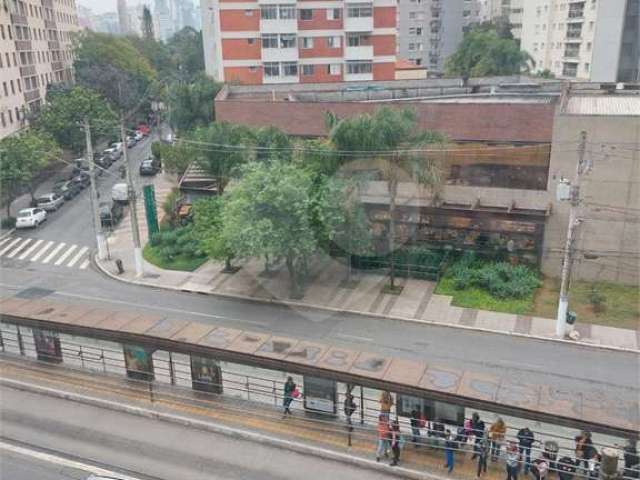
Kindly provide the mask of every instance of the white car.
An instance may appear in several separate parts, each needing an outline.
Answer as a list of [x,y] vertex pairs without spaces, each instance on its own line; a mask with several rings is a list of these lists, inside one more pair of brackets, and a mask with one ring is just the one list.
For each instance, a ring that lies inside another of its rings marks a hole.
[[18,212],[16,220],[16,229],[27,228],[34,228],[46,220],[47,214],[45,210],[40,208],[30,208],[26,209],[23,209]]

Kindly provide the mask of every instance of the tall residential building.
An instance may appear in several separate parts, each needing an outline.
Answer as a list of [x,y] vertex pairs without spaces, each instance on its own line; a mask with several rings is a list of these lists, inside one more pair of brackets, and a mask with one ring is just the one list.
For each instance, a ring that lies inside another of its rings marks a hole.
[[126,0],[118,0],[117,4],[117,8],[119,21],[119,29],[121,34],[125,35],[129,34],[131,30],[130,19],[130,14],[129,10],[127,6]]
[[157,35],[161,41],[166,41],[175,33],[175,29],[172,15],[172,11],[168,0],[155,0],[155,30],[157,31]]
[[390,80],[395,79],[396,43],[396,0],[328,0],[321,2],[282,0],[249,0],[241,3],[231,0],[201,0],[204,44],[207,73],[219,81],[248,84],[337,82],[345,81]]
[[480,10],[478,0],[398,0],[398,54],[401,58],[408,59],[417,65],[423,66],[431,70],[439,71],[443,69],[445,59],[453,54],[462,40],[466,28],[479,21]]
[[15,0],[6,0],[0,11],[0,139],[26,126],[29,111],[37,111],[44,100],[48,86],[52,84],[73,81],[73,72],[72,34],[80,29],[74,0],[57,1],[51,0],[25,1]]
[[640,28],[638,24],[639,0],[526,0],[524,4],[522,38],[521,43],[522,49],[530,53],[535,61],[535,71],[549,70],[559,78],[586,80],[601,82],[634,81],[638,79],[638,55],[640,40]]

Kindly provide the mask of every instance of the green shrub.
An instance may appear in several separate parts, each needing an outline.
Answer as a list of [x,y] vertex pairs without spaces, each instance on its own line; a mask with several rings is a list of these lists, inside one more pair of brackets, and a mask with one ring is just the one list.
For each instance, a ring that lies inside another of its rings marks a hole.
[[604,311],[606,308],[606,303],[607,299],[605,295],[594,285],[591,289],[588,295],[588,298],[594,312],[598,313]]
[[1,220],[1,228],[4,229],[10,229],[15,227],[16,222],[16,218],[14,217],[8,217]]
[[523,265],[512,265],[506,262],[492,263],[479,263],[471,256],[465,255],[449,269],[448,276],[452,278],[455,289],[461,290],[473,287],[477,287],[485,290],[495,297],[500,299],[513,298],[525,298],[540,286],[540,281],[535,271]]

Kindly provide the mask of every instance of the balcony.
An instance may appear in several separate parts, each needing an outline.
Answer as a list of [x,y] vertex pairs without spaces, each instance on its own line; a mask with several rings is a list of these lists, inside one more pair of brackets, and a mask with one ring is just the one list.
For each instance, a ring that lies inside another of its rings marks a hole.
[[350,74],[348,73],[344,75],[344,80],[347,81],[372,81],[373,79],[373,73],[371,72],[369,73],[364,73]]
[[48,29],[56,29],[56,22],[52,20],[49,20],[45,19],[44,22],[45,28]]
[[15,43],[17,52],[18,51],[31,51],[32,49],[32,44],[30,40],[16,40]]
[[53,0],[42,0],[42,5],[43,7],[53,9]]
[[29,103],[36,100],[40,99],[40,93],[38,89],[28,91],[24,93],[26,103]]
[[262,34],[275,33],[293,33],[297,32],[298,26],[298,22],[296,18],[292,19],[260,19],[260,30]]
[[26,15],[24,15],[16,13],[12,13],[10,16],[12,24],[19,25],[28,26],[28,21]]
[[49,50],[59,50],[61,49],[59,41],[48,41],[48,46]]
[[261,57],[262,61],[269,62],[296,61],[298,60],[298,50],[297,46],[292,48],[263,48],[261,52]]
[[344,19],[344,30],[347,32],[369,32],[373,31],[373,16],[367,17],[348,17]]
[[360,46],[346,46],[344,55],[346,60],[372,60],[374,55],[372,45],[362,45]]
[[29,65],[27,66],[21,66],[20,69],[20,75],[23,77],[31,76],[36,75],[36,66],[34,65]]
[[64,62],[60,61],[55,61],[50,65],[52,65],[52,69],[54,72],[57,71],[65,69]]

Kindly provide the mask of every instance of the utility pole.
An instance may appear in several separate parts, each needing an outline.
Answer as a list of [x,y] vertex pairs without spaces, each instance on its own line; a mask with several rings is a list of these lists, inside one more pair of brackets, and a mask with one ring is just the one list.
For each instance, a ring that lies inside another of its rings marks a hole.
[[123,150],[124,162],[128,189],[130,216],[132,228],[134,247],[134,258],[136,273],[136,277],[140,277],[144,274],[143,265],[143,258],[141,244],[139,227],[137,213],[137,204],[136,193],[133,182],[129,165],[127,139],[125,128],[125,121],[124,116],[121,116],[120,127],[121,139]]
[[85,117],[84,125],[86,144],[87,160],[89,165],[90,183],[90,192],[91,206],[93,217],[94,227],[98,252],[98,257],[101,261],[107,258],[107,243],[102,229],[102,225],[98,208],[98,201],[96,185],[95,165],[92,144],[91,129],[89,119]]
[[577,228],[580,222],[578,218],[578,208],[580,204],[580,188],[581,178],[585,171],[585,154],[587,135],[585,130],[580,133],[580,139],[578,147],[578,160],[575,178],[571,188],[570,200],[571,204],[569,215],[569,221],[561,275],[561,283],[556,326],[556,336],[563,339],[566,333],[566,328],[568,305],[568,295],[570,283],[571,272],[575,254],[574,248]]

